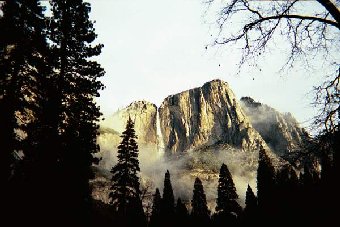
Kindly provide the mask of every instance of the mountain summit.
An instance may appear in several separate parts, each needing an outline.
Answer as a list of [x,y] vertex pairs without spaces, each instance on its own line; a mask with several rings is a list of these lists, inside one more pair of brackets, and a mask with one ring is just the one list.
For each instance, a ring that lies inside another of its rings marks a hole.
[[204,84],[203,86],[182,92],[181,93],[169,96],[164,100],[159,110],[160,124],[166,151],[174,153],[185,151],[202,146],[208,146],[216,144],[227,144],[244,149],[257,149],[260,145],[265,146],[265,143],[257,131],[251,125],[250,121],[243,111],[234,94],[228,84],[220,80],[214,80]]
[[[212,80],[199,87],[168,96],[164,100],[159,108],[154,104],[147,101],[135,101],[128,106],[116,112],[101,124],[102,133],[98,141],[102,143],[101,155],[116,149],[118,139],[117,134],[110,136],[108,128],[119,133],[123,131],[125,122],[129,116],[134,120],[139,146],[150,146],[163,151],[168,154],[181,154],[191,150],[196,150],[217,145],[227,145],[237,149],[255,151],[261,146],[279,156],[284,156],[288,153],[299,148],[307,134],[299,125],[291,114],[283,114],[264,104],[256,102],[251,97],[245,97],[239,102],[228,84],[221,80]],[[110,143],[109,138],[117,138]],[[110,151],[105,149],[111,147]]]

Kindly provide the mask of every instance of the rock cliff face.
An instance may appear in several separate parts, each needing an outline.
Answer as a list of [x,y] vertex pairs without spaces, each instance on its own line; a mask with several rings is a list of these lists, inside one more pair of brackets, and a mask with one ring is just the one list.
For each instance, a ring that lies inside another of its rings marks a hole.
[[118,111],[102,123],[103,126],[107,128],[111,128],[115,130],[120,133],[124,131],[126,123],[129,117],[134,121],[136,134],[138,135],[138,144],[142,145],[143,144],[158,144],[157,131],[157,109],[156,105],[146,101],[137,101],[132,103],[125,108]]
[[97,142],[100,146],[100,152],[98,152],[95,156],[101,159],[100,164],[99,162],[100,167],[104,168],[105,169],[110,170],[114,163],[116,163],[117,159],[117,147],[121,140],[120,133],[112,129],[106,128],[101,127],[99,130],[100,135],[97,138]]
[[207,146],[217,144],[229,144],[244,149],[255,149],[261,145],[265,146],[265,143],[257,132],[252,126],[227,83],[220,80],[215,80],[206,83],[201,87],[182,92],[178,94],[172,95],[166,98],[159,109],[160,123],[161,130],[165,147],[165,150],[173,153],[185,151],[202,146]]
[[255,101],[249,97],[242,97],[241,100],[242,107],[249,118],[254,128],[257,130],[268,145],[278,156],[283,156],[292,151],[298,148],[303,142],[307,135],[307,134],[299,125],[295,118],[289,113],[283,114],[268,106]]
[[121,134],[125,129],[126,123],[129,117],[135,122],[135,130],[138,137],[137,141],[140,149],[153,151],[158,149],[158,142],[159,140],[157,136],[157,109],[156,105],[146,101],[137,101],[132,103],[127,107],[116,112],[111,116],[101,123],[99,133],[100,133],[97,139],[98,143],[100,146],[100,152],[96,156],[102,159],[99,164],[99,166],[109,171],[113,165],[117,162],[117,148],[121,140]]
[[[207,147],[222,144],[230,145],[236,148],[255,150],[260,146],[265,147],[269,146],[276,155],[282,156],[300,147],[307,134],[298,124],[291,114],[282,114],[269,106],[259,103],[248,97],[242,98],[240,105],[227,83],[220,80],[214,80],[204,84],[202,87],[196,88],[167,97],[157,111],[156,105],[146,101],[135,101],[125,108],[118,111],[101,124],[101,133],[98,139],[101,149],[101,157],[110,156],[110,160],[114,160],[115,152],[120,141],[120,134],[125,128],[126,122],[129,116],[134,120],[136,133],[138,137],[138,144],[144,148],[159,150],[162,146],[168,154],[193,150],[201,150]],[[111,161],[106,166],[113,165]]]

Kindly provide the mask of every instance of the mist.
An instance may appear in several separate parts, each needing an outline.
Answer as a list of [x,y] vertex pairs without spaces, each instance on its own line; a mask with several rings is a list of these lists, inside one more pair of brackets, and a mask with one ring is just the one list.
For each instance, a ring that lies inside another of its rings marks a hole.
[[[171,180],[174,192],[175,198],[180,197],[190,209],[190,203],[192,196],[193,187],[195,178],[199,177],[202,181],[207,198],[209,208],[213,213],[216,205],[218,179],[220,166],[224,163],[227,165],[232,175],[239,197],[238,203],[244,207],[246,190],[248,183],[256,193],[256,174],[258,162],[258,151],[247,151],[233,148],[229,146],[223,146],[190,151],[171,155],[167,154],[155,144],[149,145],[139,144],[139,156],[141,183],[141,188],[147,190],[146,195],[150,197],[145,200],[151,200],[157,186],[162,194],[164,177],[165,172],[169,169],[171,176]],[[99,166],[105,170],[110,170],[117,162],[117,149],[114,145],[113,140],[117,139],[115,135],[104,133],[99,140],[101,147],[101,151],[99,155],[101,159]]]

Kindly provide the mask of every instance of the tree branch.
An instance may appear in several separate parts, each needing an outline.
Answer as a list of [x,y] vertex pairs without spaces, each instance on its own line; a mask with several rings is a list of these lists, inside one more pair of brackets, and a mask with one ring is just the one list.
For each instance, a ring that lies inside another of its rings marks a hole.
[[310,16],[292,15],[284,15],[280,14],[280,15],[265,17],[259,19],[246,25],[247,27],[251,28],[255,25],[261,23],[265,21],[281,19],[295,19],[308,20],[317,21],[319,22],[328,24],[338,28],[340,31],[340,24],[334,21],[323,18],[316,17]]
[[338,8],[329,0],[317,0],[331,15],[334,19],[338,25],[337,27],[339,28],[340,20],[340,12]]

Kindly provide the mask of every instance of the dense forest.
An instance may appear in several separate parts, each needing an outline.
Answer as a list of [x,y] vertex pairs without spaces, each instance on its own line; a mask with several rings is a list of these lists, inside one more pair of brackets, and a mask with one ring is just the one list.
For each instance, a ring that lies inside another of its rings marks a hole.
[[[264,224],[287,225],[299,224],[305,226],[334,225],[337,221],[339,197],[337,186],[339,179],[339,149],[340,138],[338,125],[331,132],[322,132],[310,141],[297,157],[306,160],[310,157],[310,162],[305,162],[303,169],[297,169],[292,165],[288,164],[279,169],[275,169],[264,148],[260,149],[257,174],[257,193],[248,185],[244,209],[238,204],[238,197],[232,176],[227,165],[223,164],[220,169],[215,210],[208,209],[204,186],[199,178],[192,182],[193,192],[190,204],[186,204],[179,198],[174,197],[170,171],[165,172],[163,193],[157,188],[154,193],[151,216],[146,216],[141,198],[137,137],[132,119],[128,120],[118,148],[118,162],[112,169],[112,183],[110,194],[111,204],[102,204],[92,198],[90,180],[94,177],[93,166],[100,161],[92,156],[98,152],[97,137],[101,112],[95,101],[104,86],[99,80],[105,73],[104,69],[92,58],[101,54],[102,44],[94,44],[96,35],[93,22],[89,19],[90,5],[82,0],[51,0],[51,16],[46,16],[44,8],[38,0],[17,0],[3,2],[1,6],[0,31],[0,140],[1,222],[3,226],[31,225],[36,226],[153,226],[235,226]],[[320,163],[321,170],[317,169],[313,162]]]

